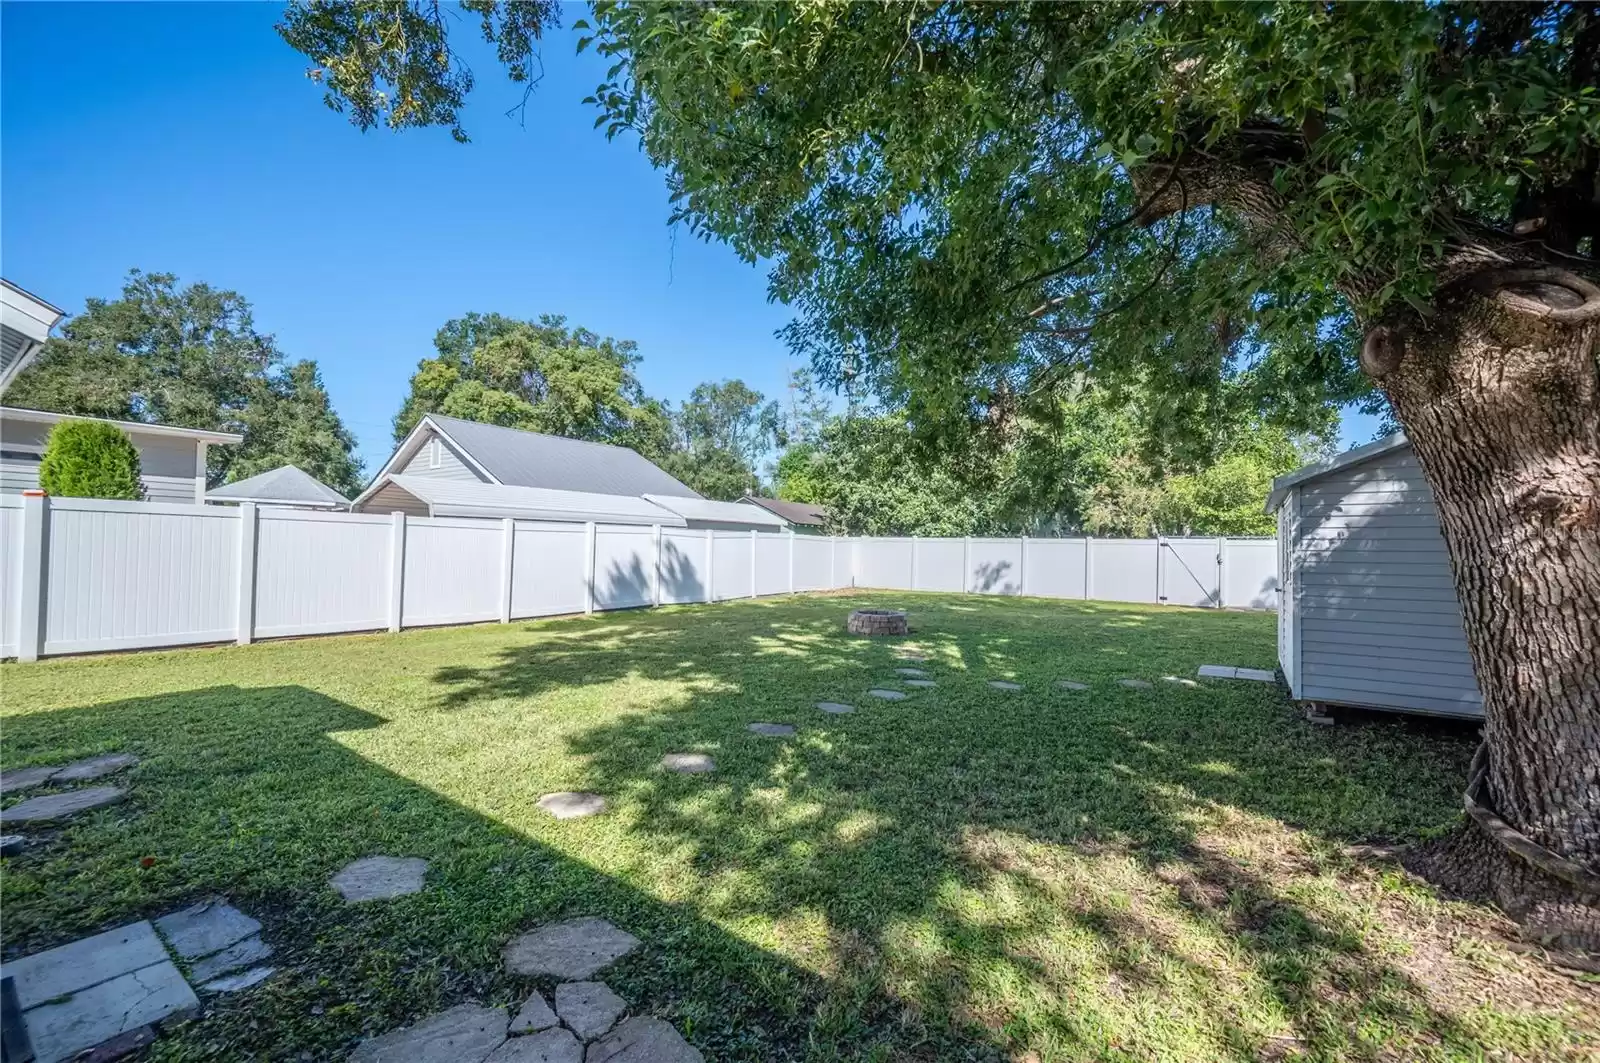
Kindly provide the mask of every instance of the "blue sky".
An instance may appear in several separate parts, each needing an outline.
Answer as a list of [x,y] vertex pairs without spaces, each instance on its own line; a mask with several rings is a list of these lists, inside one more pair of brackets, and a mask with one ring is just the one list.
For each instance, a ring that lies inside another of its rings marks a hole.
[[[790,315],[766,299],[765,270],[669,227],[666,185],[630,141],[606,142],[582,100],[602,78],[606,64],[593,54],[575,55],[572,30],[556,29],[542,48],[545,74],[520,121],[504,115],[522,96],[481,48],[463,47],[479,80],[463,119],[473,143],[458,146],[443,129],[362,133],[322,105],[320,92],[304,78],[305,61],[272,30],[282,8],[275,4],[5,4],[0,9],[0,183],[4,205],[0,263],[7,278],[74,313],[88,296],[114,297],[128,268],[167,272],[237,290],[253,303],[258,329],[272,333],[289,357],[315,359],[370,472],[390,453],[390,420],[406,394],[408,378],[442,322],[472,309],[528,317],[554,312],[598,332],[638,341],[646,392],[677,402],[700,381],[738,377],[772,397],[782,397],[793,360],[773,333]],[[1372,428],[1347,424],[1343,437],[1364,442]],[[474,35],[465,20],[457,44]]]

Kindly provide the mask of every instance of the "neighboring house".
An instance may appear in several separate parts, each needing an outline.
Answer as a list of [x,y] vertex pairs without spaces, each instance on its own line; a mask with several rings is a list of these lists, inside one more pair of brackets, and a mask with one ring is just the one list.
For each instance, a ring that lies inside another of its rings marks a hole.
[[824,534],[829,514],[826,508],[807,503],[796,502],[746,495],[741,502],[759,506],[782,519],[785,525],[800,534]]
[[234,504],[248,502],[264,505],[307,509],[342,510],[349,508],[349,499],[292,464],[227,484],[207,492],[205,498],[207,503]]
[[14,494],[39,488],[38,469],[50,431],[59,422],[71,420],[99,421],[115,425],[127,435],[138,451],[146,501],[197,504],[206,500],[207,447],[212,444],[235,444],[243,441],[240,434],[89,417],[0,406],[0,493]]
[[[421,419],[350,507],[356,512],[399,512],[420,516],[466,516],[658,524],[677,526],[776,530],[782,525],[758,507],[710,502],[632,449],[536,433],[428,413]],[[676,504],[699,503],[694,516],[663,507],[662,499]]]
[[1309,701],[1456,716],[1482,717],[1482,698],[1472,669],[1451,568],[1430,489],[1405,435],[1396,434],[1276,479],[1266,507],[1278,517],[1280,561],[1279,659],[1294,698]]
[[30,363],[44,344],[53,328],[64,316],[64,312],[8,281],[0,279],[0,394],[4,391],[21,371]]

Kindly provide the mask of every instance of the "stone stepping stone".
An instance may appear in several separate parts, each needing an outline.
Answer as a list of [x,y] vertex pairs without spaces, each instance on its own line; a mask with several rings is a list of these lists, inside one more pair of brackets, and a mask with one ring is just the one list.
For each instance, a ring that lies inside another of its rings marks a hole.
[[14,835],[0,835],[0,856],[14,856],[20,854],[26,846],[27,838],[23,835]]
[[0,795],[31,788],[41,785],[47,781],[60,769],[59,765],[13,769],[0,772]]
[[1118,684],[1126,688],[1140,690],[1147,690],[1152,689],[1152,684],[1146,681],[1138,679],[1125,678],[1117,680]]
[[918,688],[933,688],[937,686],[937,682],[930,679],[908,679],[903,681],[906,686]]
[[116,787],[106,786],[67,791],[27,799],[14,806],[0,811],[0,822],[46,822],[119,802],[126,796],[126,790]]
[[928,672],[922,669],[911,667],[902,667],[894,669],[899,676],[921,679],[925,679],[929,676]]
[[59,783],[82,782],[116,772],[139,763],[139,758],[131,754],[119,753],[98,756],[63,765],[38,766],[0,772],[0,794],[8,793],[38,786],[46,782]]
[[510,1031],[513,1035],[541,1031],[558,1025],[559,1019],[541,994],[535,990],[528,998],[511,1022]]
[[877,688],[867,691],[868,695],[884,700],[895,701],[900,700],[904,700],[908,695],[903,692],[899,691]]
[[584,1048],[581,1042],[567,1029],[555,1028],[529,1036],[512,1037],[488,1056],[484,1063],[583,1063]]
[[155,926],[174,951],[188,961],[212,955],[259,933],[262,924],[221,899],[195,905],[155,920]]
[[190,972],[192,980],[198,983],[209,982],[248,966],[255,964],[270,957],[274,950],[257,934],[238,942],[220,951],[196,961],[191,965]]
[[757,722],[747,725],[748,730],[759,735],[775,737],[785,737],[794,735],[796,730],[794,726],[783,724]]
[[275,973],[275,968],[267,966],[260,966],[239,973],[222,977],[205,983],[200,986],[201,991],[212,993],[228,993],[240,991],[260,983]]
[[1164,682],[1182,686],[1189,688],[1197,688],[1201,685],[1196,681],[1188,678],[1173,676],[1162,676]]
[[835,714],[842,714],[853,713],[855,710],[853,706],[846,704],[826,701],[817,703],[815,707],[826,713]]
[[1069,680],[1060,680],[1055,684],[1058,688],[1070,691],[1084,691],[1090,689],[1088,685],[1080,682]]
[[715,772],[716,768],[713,758],[705,754],[695,753],[677,753],[664,755],[659,765],[666,770],[678,773],[695,774]]
[[627,1004],[602,982],[571,982],[558,985],[555,991],[555,1009],[561,1020],[583,1041],[592,1041],[609,1031],[626,1011]]
[[1201,665],[1197,674],[1202,677],[1213,678],[1236,679],[1263,682],[1276,683],[1277,679],[1274,672],[1267,670],[1229,666]]
[[550,976],[567,980],[583,981],[639,946],[640,940],[600,918],[583,917],[542,927],[513,939],[504,949],[504,963],[511,973],[529,977]]
[[1016,682],[1000,680],[987,681],[987,685],[995,689],[1011,692],[1020,691],[1024,688],[1022,685]]
[[670,1024],[660,1019],[649,1017],[635,1017],[624,1022],[604,1039],[590,1046],[585,1063],[705,1063],[703,1055],[687,1043]]
[[545,795],[537,802],[539,807],[558,820],[562,820],[592,816],[605,810],[606,802],[604,798],[595,794],[578,792],[558,792]]
[[420,858],[404,858],[378,855],[358,859],[347,864],[330,879],[330,884],[349,903],[391,899],[416,893],[422,890],[428,862]]
[[363,1042],[348,1058],[349,1063],[480,1063],[505,1041],[508,1021],[505,1009],[466,1003],[430,1016],[409,1027],[405,1027]]

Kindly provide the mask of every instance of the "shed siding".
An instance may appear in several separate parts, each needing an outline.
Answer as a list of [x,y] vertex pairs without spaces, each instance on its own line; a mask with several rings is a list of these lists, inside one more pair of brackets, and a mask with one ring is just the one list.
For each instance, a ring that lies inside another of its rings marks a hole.
[[1297,584],[1295,628],[1299,641],[1298,696],[1302,699],[1481,716],[1482,705],[1468,652],[1448,556],[1429,488],[1409,447],[1306,481],[1298,486],[1298,526],[1294,540]]
[[[147,501],[186,504],[195,504],[197,495],[197,442],[191,439],[143,434],[135,431],[128,434],[139,455],[141,476]],[[52,425],[8,417],[0,427],[0,492],[15,493],[39,488],[38,465]]]
[[402,512],[408,516],[425,517],[431,515],[428,506],[414,496],[404,491],[390,482],[376,492],[361,505],[359,512],[378,514]]
[[[438,437],[435,432],[427,431],[422,444],[406,465],[394,472],[405,474],[474,482],[488,482],[463,461],[450,445]],[[435,449],[437,453],[438,465],[433,465]]]

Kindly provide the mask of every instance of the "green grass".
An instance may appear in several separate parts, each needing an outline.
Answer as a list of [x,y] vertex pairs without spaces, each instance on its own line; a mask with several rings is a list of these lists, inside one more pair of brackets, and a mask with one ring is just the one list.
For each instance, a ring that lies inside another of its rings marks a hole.
[[[261,987],[210,1003],[204,1017],[157,1043],[155,1059],[338,1058],[360,1039],[465,999],[517,1004],[530,985],[502,973],[498,953],[508,938],[542,921],[583,913],[608,917],[647,942],[603,977],[638,1009],[668,1018],[713,1060],[1150,1060],[1587,1058],[1596,1051],[1594,993],[1506,948],[1492,912],[1442,900],[1394,867],[1346,856],[1349,843],[1425,839],[1453,826],[1472,730],[1379,717],[1328,730],[1307,726],[1277,688],[1209,680],[1196,690],[1158,681],[1208,662],[1273,667],[1272,616],[959,596],[860,594],[659,610],[579,619],[47,662],[1,669],[5,768],[118,750],[140,754],[128,802],[71,823],[3,867],[3,948],[7,958],[220,893],[264,920],[283,970]],[[897,643],[845,636],[845,610],[863,604],[907,604],[939,685],[892,704],[863,696],[892,681]],[[376,852],[430,859],[429,889],[396,902],[344,907],[325,882],[347,860]],[[543,792],[598,790],[613,806],[600,818],[556,823],[534,807]],[[710,752],[717,774],[678,777],[655,767],[664,752]],[[794,739],[765,739],[744,730],[754,720],[798,724]],[[828,717],[810,707],[818,699],[854,702],[857,714]],[[1024,682],[1022,694],[989,689],[991,677]],[[1119,676],[1157,681],[1149,692],[1114,685]],[[1054,689],[1060,677],[1092,683],[1085,694]]]

